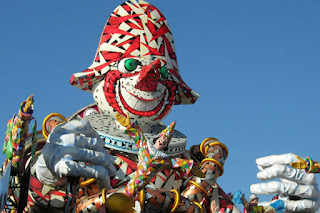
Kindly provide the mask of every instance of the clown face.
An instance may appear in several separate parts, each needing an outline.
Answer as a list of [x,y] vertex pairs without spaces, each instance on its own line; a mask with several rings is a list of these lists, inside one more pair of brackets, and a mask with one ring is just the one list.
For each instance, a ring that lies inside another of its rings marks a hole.
[[71,79],[71,84],[82,89],[93,93],[93,96],[101,112],[109,115],[113,117],[117,112],[125,116],[127,112],[133,120],[138,120],[141,126],[149,125],[160,122],[170,111],[173,104],[187,104],[194,103],[198,97],[198,94],[191,90],[182,80],[179,73],[172,34],[165,18],[158,9],[146,2],[142,1],[138,3],[134,0],[124,3],[116,8],[111,15],[104,28],[94,62],[88,69],[80,73],[74,74]]
[[170,141],[169,141],[167,137],[163,138],[164,137],[161,137],[156,140],[154,145],[156,149],[161,150],[165,149],[168,145]]
[[172,80],[169,80],[168,70],[164,62],[159,59],[155,61],[138,58],[124,58],[116,63],[115,69],[109,71],[104,80],[97,84],[93,91],[93,96],[101,111],[114,117],[116,112],[123,114],[129,113],[131,118],[138,119],[141,126],[142,125],[157,122],[166,116],[171,109],[175,99],[175,95],[176,87]]

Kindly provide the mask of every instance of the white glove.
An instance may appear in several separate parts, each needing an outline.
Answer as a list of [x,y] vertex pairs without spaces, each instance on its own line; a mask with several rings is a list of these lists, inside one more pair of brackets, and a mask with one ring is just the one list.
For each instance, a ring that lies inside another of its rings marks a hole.
[[[279,199],[283,200],[285,204],[285,212],[315,212],[319,209],[320,203],[320,195],[316,178],[314,174],[308,174],[303,170],[301,170],[290,167],[289,163],[298,161],[297,155],[290,153],[287,154],[279,155],[273,155],[257,159],[256,162],[260,171],[256,174],[258,178],[263,181],[278,178],[280,181],[272,181],[265,183],[253,184],[250,188],[251,192],[257,194],[280,194]],[[271,202],[263,202],[258,205],[268,206]]]
[[61,178],[64,179],[68,176],[91,178],[95,178],[101,181],[103,185],[110,189],[110,176],[115,175],[116,170],[112,162],[114,161],[114,157],[107,152],[104,148],[104,142],[88,122],[75,120],[55,127],[49,136],[45,146],[43,148],[36,165],[36,173],[37,177],[41,182],[52,185],[61,182]]

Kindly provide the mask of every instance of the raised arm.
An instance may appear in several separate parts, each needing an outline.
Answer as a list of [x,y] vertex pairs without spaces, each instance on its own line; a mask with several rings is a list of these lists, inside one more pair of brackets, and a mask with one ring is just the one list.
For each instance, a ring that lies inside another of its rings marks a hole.
[[146,143],[146,140],[141,129],[140,128],[137,121],[131,123],[129,115],[127,113],[127,116],[125,117],[118,113],[115,115],[116,119],[122,126],[126,127],[125,132],[127,134],[135,141],[136,145],[138,148],[142,146]]

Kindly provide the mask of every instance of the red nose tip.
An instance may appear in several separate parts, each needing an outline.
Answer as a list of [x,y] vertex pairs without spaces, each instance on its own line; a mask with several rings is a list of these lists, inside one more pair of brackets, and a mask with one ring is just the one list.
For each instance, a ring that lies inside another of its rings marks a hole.
[[140,71],[139,78],[135,87],[140,90],[145,91],[155,91],[157,87],[159,81],[161,64],[160,59],[157,60],[150,64],[142,67],[142,70]]

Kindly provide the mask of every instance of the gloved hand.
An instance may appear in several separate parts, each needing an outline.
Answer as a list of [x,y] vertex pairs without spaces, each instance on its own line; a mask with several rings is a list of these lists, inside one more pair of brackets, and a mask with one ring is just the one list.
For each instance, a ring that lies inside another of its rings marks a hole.
[[[308,174],[303,170],[290,167],[290,163],[298,161],[297,155],[290,153],[286,154],[280,155],[273,155],[257,159],[256,162],[260,171],[256,174],[258,178],[263,181],[278,178],[280,181],[272,181],[265,183],[253,184],[250,188],[251,192],[257,194],[279,194],[279,199],[283,200],[285,204],[285,212],[315,212],[319,209],[320,201],[320,195],[316,178],[314,174]],[[263,202],[258,205],[268,206],[271,202]]]
[[107,152],[104,148],[104,142],[88,122],[75,120],[56,126],[49,136],[45,146],[42,150],[42,153],[39,157],[36,166],[36,174],[38,179],[42,182],[51,185],[55,185],[55,183],[61,182],[61,178],[65,178],[69,176],[77,177],[94,178],[100,180],[102,184],[110,189],[110,176],[115,175],[116,170],[112,162],[114,161],[114,157]]

